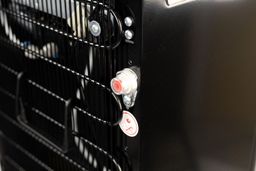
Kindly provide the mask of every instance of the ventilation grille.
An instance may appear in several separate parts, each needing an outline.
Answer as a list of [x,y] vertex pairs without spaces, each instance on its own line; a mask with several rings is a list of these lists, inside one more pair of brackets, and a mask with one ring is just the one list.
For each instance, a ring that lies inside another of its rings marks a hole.
[[122,105],[118,97],[113,94],[109,87],[109,82],[116,72],[124,68],[127,61],[125,54],[126,48],[122,41],[122,25],[117,14],[116,5],[113,0],[90,1],[80,0],[0,0],[0,39],[2,50],[11,49],[7,52],[15,50],[14,54],[3,55],[0,59],[0,76],[5,78],[0,81],[0,101],[5,100],[5,105],[1,106],[0,110],[16,122],[25,130],[29,130],[32,135],[53,149],[72,158],[88,170],[100,170],[104,171],[115,170],[128,170],[127,158],[125,152],[125,140],[118,126],[122,116]]

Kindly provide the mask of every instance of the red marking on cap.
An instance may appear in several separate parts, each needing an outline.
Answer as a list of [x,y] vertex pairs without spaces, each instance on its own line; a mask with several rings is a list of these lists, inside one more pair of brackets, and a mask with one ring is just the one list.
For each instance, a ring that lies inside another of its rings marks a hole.
[[116,93],[120,93],[122,90],[122,84],[121,80],[117,79],[114,79],[112,83],[112,87],[113,89]]

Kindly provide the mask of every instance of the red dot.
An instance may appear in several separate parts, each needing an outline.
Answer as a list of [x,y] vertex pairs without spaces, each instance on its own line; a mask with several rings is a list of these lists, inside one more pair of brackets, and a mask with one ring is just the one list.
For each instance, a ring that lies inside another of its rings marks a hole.
[[130,119],[126,119],[127,123],[131,123]]
[[120,93],[122,90],[122,84],[121,80],[115,79],[114,79],[112,83],[112,88],[116,93]]

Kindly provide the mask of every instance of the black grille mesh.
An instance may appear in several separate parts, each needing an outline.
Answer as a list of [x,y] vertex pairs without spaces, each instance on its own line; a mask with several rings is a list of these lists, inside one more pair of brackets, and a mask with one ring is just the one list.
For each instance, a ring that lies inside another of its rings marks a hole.
[[[60,170],[74,170],[64,163],[66,159],[80,163],[76,170],[127,170],[128,166],[124,157],[125,140],[117,126],[122,116],[122,105],[118,97],[113,94],[109,87],[109,82],[116,72],[124,67],[127,62],[125,54],[126,48],[122,43],[122,25],[116,10],[116,3],[112,0],[100,0],[94,1],[74,0],[0,0],[0,14],[1,20],[0,33],[1,51],[6,53],[0,56],[0,77],[5,78],[0,81],[0,100],[1,104],[0,109],[2,117],[13,121],[18,129],[22,129],[24,134],[28,134],[45,146],[46,151],[36,158],[47,165],[54,170],[59,170],[62,164],[67,167]],[[17,134],[12,134],[9,141],[4,140],[3,146],[8,150],[15,143],[25,149],[33,144],[25,140],[10,140]],[[7,157],[3,158],[4,168],[19,166],[23,169],[32,170],[26,166],[22,166],[7,152]],[[96,36],[91,33],[90,28],[95,20],[100,26],[100,35]],[[41,153],[35,147],[31,153]],[[59,157],[52,156],[48,159],[50,153]],[[56,165],[51,160],[56,160]],[[8,125],[6,129],[9,135]]]

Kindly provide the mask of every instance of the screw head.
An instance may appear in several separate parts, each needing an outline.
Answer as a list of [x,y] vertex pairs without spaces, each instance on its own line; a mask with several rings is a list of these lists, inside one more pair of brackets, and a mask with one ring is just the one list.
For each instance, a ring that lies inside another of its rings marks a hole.
[[91,26],[92,32],[97,33],[99,31],[99,27],[98,26],[94,24],[94,25]]
[[134,36],[134,35],[133,31],[129,30],[126,30],[124,34],[126,39],[131,40]]
[[130,17],[126,17],[124,20],[124,22],[127,27],[131,27],[133,24],[133,19]]
[[100,35],[101,33],[101,29],[100,24],[96,21],[94,20],[90,22],[89,25],[89,29],[92,35],[96,37]]
[[133,63],[132,59],[131,61],[130,59],[128,62],[129,65],[132,65]]

